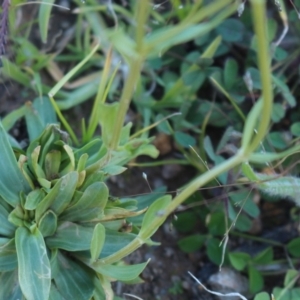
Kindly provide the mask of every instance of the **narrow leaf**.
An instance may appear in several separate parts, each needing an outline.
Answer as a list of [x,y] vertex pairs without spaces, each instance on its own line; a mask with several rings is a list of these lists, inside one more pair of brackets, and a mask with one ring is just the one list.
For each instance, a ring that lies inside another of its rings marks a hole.
[[95,227],[94,229],[92,238],[90,252],[91,250],[91,259],[92,261],[96,261],[100,255],[101,252],[104,244],[105,238],[105,227],[100,223],[98,223]]
[[6,133],[1,122],[0,123],[0,171],[0,194],[3,199],[12,206],[16,206],[19,202],[19,195],[22,190],[26,193],[30,191],[30,187],[26,180],[23,176],[18,166],[15,156],[11,147]]

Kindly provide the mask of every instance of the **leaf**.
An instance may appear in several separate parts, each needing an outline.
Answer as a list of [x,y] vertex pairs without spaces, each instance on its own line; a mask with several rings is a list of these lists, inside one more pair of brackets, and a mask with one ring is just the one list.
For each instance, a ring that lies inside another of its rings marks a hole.
[[44,237],[51,236],[56,232],[57,226],[57,217],[55,213],[53,211],[49,210],[41,217],[41,218],[39,222],[38,227]]
[[65,210],[61,217],[61,220],[76,221],[89,221],[97,217],[102,213],[103,214],[108,198],[108,189],[106,185],[102,182],[96,182],[87,187],[80,199],[73,205]]
[[50,263],[47,254],[46,246],[42,235],[36,227],[33,233],[24,227],[19,227],[16,231],[16,247],[18,260],[19,283],[23,293],[27,300],[48,300],[50,291],[51,279],[51,272]]
[[276,76],[272,75],[272,80],[273,82],[279,90],[282,95],[289,105],[291,107],[295,107],[296,103],[295,97],[293,95],[289,89],[289,88],[285,83],[285,82],[281,80],[281,79]]
[[73,259],[70,259],[62,254],[61,252],[58,252],[57,259],[57,265],[59,270],[56,275],[54,279],[57,289],[62,296],[67,300],[73,299],[80,300],[84,300],[91,299],[94,289],[93,281],[95,276],[94,272],[78,261]]
[[225,89],[230,90],[236,83],[238,72],[238,65],[236,61],[236,60],[229,58],[228,60],[227,58],[225,65],[223,78],[224,84]]
[[18,300],[23,299],[22,294],[21,288],[20,288],[18,279],[18,275],[17,268],[15,271],[9,272],[2,272],[0,275],[0,287],[1,285],[0,292],[0,299]]
[[99,120],[101,125],[103,142],[108,149],[110,148],[112,139],[113,139],[114,129],[117,115],[119,108],[119,103],[109,104],[105,104],[101,103],[100,105],[99,112]]
[[245,32],[245,27],[243,23],[239,20],[237,19],[229,18],[222,22],[216,29],[217,33],[222,36],[222,40],[229,42],[238,42],[242,41],[244,32]]
[[0,230],[0,236],[3,237],[12,237],[16,229],[16,228],[12,223],[8,221],[8,217],[10,212],[0,203],[0,225],[1,223]]
[[96,261],[100,255],[101,252],[105,241],[105,227],[100,223],[98,223],[95,227],[93,233],[90,249],[91,253],[91,259],[92,261]]
[[204,244],[208,236],[199,234],[194,234],[181,239],[178,241],[178,245],[182,252],[183,251],[189,253],[191,253],[200,250],[201,248]]
[[232,265],[236,270],[241,271],[244,269],[249,262],[250,260],[250,255],[246,253],[242,252],[231,252],[233,253],[229,253],[229,259]]
[[257,294],[254,299],[255,300],[270,300],[270,297],[268,293],[264,292]]
[[[15,246],[15,239],[8,239],[0,238],[0,240],[4,240],[6,241],[1,241],[0,248],[0,272],[4,272],[11,271],[17,268],[18,267],[18,263],[16,251]],[[1,296],[0,299],[2,299]]]
[[292,124],[290,128],[291,133],[295,136],[298,137],[300,136],[300,122],[296,122]]
[[220,240],[213,238],[212,238],[207,241],[207,246],[206,244],[207,250],[207,254],[210,260],[217,265],[221,265],[220,264],[222,260],[222,253],[223,251],[221,246],[220,248]]
[[262,289],[264,284],[264,280],[261,274],[261,273],[251,266],[250,266],[248,271],[249,277],[249,288],[250,292],[254,294],[258,292]]
[[54,0],[43,0],[43,1],[40,6],[38,19],[39,21],[39,25],[41,36],[43,43],[46,43],[47,41],[47,35],[49,27],[49,22],[51,11],[53,6]]
[[184,133],[185,132],[176,131],[174,135],[174,137],[177,143],[182,146],[186,148],[191,147],[189,146],[193,146],[197,143],[196,142],[195,138],[188,134]]
[[[139,233],[139,236],[141,236],[143,240],[147,240],[149,238],[156,232],[160,225],[164,222],[167,217],[167,216],[164,211],[164,208],[168,206],[171,201],[171,197],[167,195],[158,199],[150,206],[145,215],[143,221],[142,226]],[[159,219],[159,221],[156,228],[151,228],[151,226],[153,222],[155,219]],[[152,229],[150,231],[149,228],[150,228]]]
[[27,210],[35,210],[38,205],[43,199],[46,195],[45,191],[42,189],[36,189],[32,191],[26,196],[26,199],[24,207]]
[[255,262],[257,264],[267,264],[272,262],[273,260],[273,248],[271,247],[269,247],[267,248],[259,253],[259,254],[254,257],[253,262]]
[[74,171],[69,173],[58,180],[54,186],[45,198],[39,204],[36,209],[35,220],[38,222],[43,214],[50,208],[58,217],[61,214],[71,201],[75,191],[77,183],[78,177],[78,172]]
[[19,202],[19,195],[21,191],[27,193],[30,191],[30,187],[25,178],[22,174],[18,166],[15,156],[11,147],[6,133],[0,120],[0,170],[2,170],[0,173],[0,195],[6,202],[15,207]]
[[291,288],[295,284],[299,277],[299,272],[296,270],[295,270],[291,269],[293,270],[288,270],[285,276],[284,283],[284,287],[288,287]]
[[49,248],[57,248],[62,249],[73,252],[74,251],[81,251],[90,249],[91,242],[93,234],[93,227],[86,227],[70,222],[65,222],[60,224],[56,231],[55,235],[46,238],[46,243]]
[[122,280],[127,281],[132,280],[138,277],[140,274],[145,268],[150,260],[147,261],[147,262],[139,264],[131,265],[102,265],[101,263],[97,263],[97,262],[91,265],[93,268],[95,270],[101,274],[105,275],[105,276],[113,278],[117,280]]

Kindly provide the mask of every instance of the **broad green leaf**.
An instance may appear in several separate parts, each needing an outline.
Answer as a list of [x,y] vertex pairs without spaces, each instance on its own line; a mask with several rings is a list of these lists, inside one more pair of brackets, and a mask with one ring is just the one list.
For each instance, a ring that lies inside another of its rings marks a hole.
[[108,198],[108,189],[106,185],[102,182],[96,182],[87,187],[82,196],[74,205],[66,209],[62,215],[60,220],[77,221],[89,221],[95,218],[101,214],[103,214]]
[[290,129],[291,133],[295,136],[299,137],[300,135],[300,122],[295,122],[291,125]]
[[78,177],[78,172],[74,171],[69,173],[58,180],[47,196],[40,202],[36,209],[36,213],[35,217],[36,221],[39,221],[41,217],[46,211],[49,207],[57,216],[60,215],[69,204],[72,199],[74,193],[76,188]]
[[[164,222],[167,217],[164,210],[169,204],[171,201],[171,197],[167,195],[158,199],[150,206],[145,215],[143,221],[139,234],[143,239],[143,240],[147,240],[149,238],[155,233],[160,225]],[[154,228],[153,227],[150,231],[149,229],[152,223],[155,219],[159,219],[158,227]]]
[[267,248],[259,253],[259,254],[254,257],[253,261],[257,264],[267,264],[272,262],[273,260],[273,248],[271,247],[269,247]]
[[22,295],[22,291],[19,285],[18,274],[17,268],[15,271],[9,272],[2,272],[0,275],[0,287],[1,285],[0,292],[0,299],[15,300],[19,300],[23,299]]
[[49,300],[66,300],[60,293],[57,289],[55,285],[53,284],[51,284],[50,295]]
[[36,98],[33,102],[33,106],[38,113],[43,123],[44,127],[45,127],[50,124],[54,124],[57,123],[57,119],[55,111],[49,99],[50,98],[43,96],[45,97],[40,97]]
[[102,265],[99,263],[95,263],[91,265],[93,269],[102,274],[109,277],[119,280],[123,280],[125,281],[132,280],[138,277],[140,274],[145,268],[149,261],[144,263],[133,265]]
[[220,247],[220,240],[213,238],[212,238],[208,240],[206,245],[207,249],[207,254],[210,260],[217,265],[221,265],[220,264],[222,260],[222,247]]
[[15,247],[15,239],[7,239],[1,238],[0,249],[0,272],[5,272],[13,270],[17,268],[18,264],[17,255]]
[[14,154],[9,142],[7,135],[0,120],[0,171],[0,195],[6,202],[15,207],[19,202],[19,195],[21,191],[27,193],[30,191],[30,187],[26,180],[23,176],[18,166],[17,161]]
[[73,252],[73,251],[77,251],[90,250],[91,242],[93,234],[93,227],[86,227],[73,223],[69,222],[65,222],[60,224],[54,236],[48,237],[46,239],[46,243],[49,248],[57,248],[62,249]]
[[227,42],[240,42],[243,40],[243,36],[246,31],[243,22],[236,18],[229,18],[222,22],[216,29],[217,33],[222,36],[222,39]]
[[41,218],[38,224],[38,227],[43,236],[44,237],[51,236],[56,232],[57,226],[57,217],[55,213],[53,211],[49,210],[41,217]]
[[207,236],[199,234],[194,234],[181,239],[178,241],[178,245],[181,250],[185,252],[189,253],[197,251],[203,246],[205,241],[207,238]]
[[27,300],[48,300],[50,291],[51,279],[51,272],[50,263],[47,254],[46,246],[42,235],[36,227],[31,233],[26,227],[19,227],[16,232],[16,246],[18,261],[19,282],[23,293]]
[[25,206],[23,207],[27,210],[35,210],[38,205],[43,199],[46,195],[45,191],[42,189],[36,189],[32,191],[26,196]]
[[73,299],[80,300],[84,300],[91,299],[94,291],[94,287],[93,282],[95,275],[93,271],[78,261],[74,259],[70,259],[62,254],[63,253],[58,252],[57,258],[57,262],[59,270],[56,275],[54,279],[57,289],[62,296],[67,300]]
[[258,292],[263,288],[264,282],[263,276],[262,276],[260,272],[255,269],[254,267],[250,266],[248,270],[249,278],[249,288],[250,292],[254,294]]
[[105,241],[105,227],[100,223],[98,223],[95,227],[93,233],[90,249],[91,253],[91,259],[92,261],[96,261],[100,255],[101,252]]
[[46,43],[47,41],[47,35],[49,28],[49,22],[51,11],[53,6],[54,0],[43,0],[43,1],[40,6],[39,11],[39,25],[41,36],[43,43]]
[[257,294],[254,299],[255,300],[270,300],[270,297],[268,293],[264,292]]
[[232,265],[236,270],[241,271],[244,269],[250,260],[250,255],[246,253],[242,252],[231,252],[233,253],[229,253],[229,259]]
[[284,282],[284,286],[287,287],[291,288],[295,284],[299,277],[299,272],[296,270],[290,269],[292,270],[288,270],[285,276]]

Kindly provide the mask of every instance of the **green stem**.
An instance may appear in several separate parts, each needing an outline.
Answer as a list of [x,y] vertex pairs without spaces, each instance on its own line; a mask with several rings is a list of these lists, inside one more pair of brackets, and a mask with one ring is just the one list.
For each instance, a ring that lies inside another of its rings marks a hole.
[[267,133],[271,118],[273,99],[273,95],[271,75],[270,66],[270,59],[269,46],[267,36],[267,28],[266,15],[265,0],[252,0],[251,2],[252,6],[254,27],[257,38],[257,52],[258,64],[261,76],[262,89],[263,105],[260,122],[258,127],[257,134],[255,134],[251,144],[247,149],[249,153],[253,152],[259,145]]

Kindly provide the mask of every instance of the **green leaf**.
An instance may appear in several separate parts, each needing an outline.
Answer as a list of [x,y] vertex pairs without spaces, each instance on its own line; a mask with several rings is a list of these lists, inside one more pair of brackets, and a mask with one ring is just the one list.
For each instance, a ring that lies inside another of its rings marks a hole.
[[53,211],[49,210],[41,217],[41,218],[39,222],[38,227],[44,237],[51,236],[56,232],[57,226],[57,217],[55,213]]
[[290,269],[292,270],[288,270],[285,276],[284,283],[284,287],[288,287],[291,288],[296,282],[299,277],[299,272],[296,270]]
[[27,210],[35,210],[38,205],[43,199],[46,195],[45,191],[42,189],[36,189],[32,191],[26,196],[26,199],[24,207]]
[[46,243],[49,248],[57,248],[62,249],[73,252],[74,251],[81,251],[90,249],[91,242],[93,234],[93,228],[89,227],[85,227],[74,223],[69,222],[65,222],[60,224],[54,236],[48,237],[46,239]]
[[248,270],[249,278],[249,288],[250,292],[254,294],[258,292],[262,289],[264,284],[264,280],[261,274],[261,273],[251,266],[250,266]]
[[[145,215],[143,221],[142,226],[139,233],[139,236],[142,236],[144,240],[145,240],[151,237],[156,231],[160,225],[164,222],[167,217],[167,215],[165,215],[164,208],[168,206],[171,201],[171,197],[167,195],[158,199],[150,206]],[[149,230],[150,226],[155,218],[160,218],[159,223],[157,228],[153,228],[150,232]]]
[[104,211],[108,198],[108,189],[106,185],[102,182],[96,182],[87,187],[80,199],[73,205],[65,210],[61,217],[61,220],[76,221],[90,221],[90,220],[100,216]]
[[100,258],[104,258],[111,255],[125,247],[137,237],[137,235],[132,233],[118,232],[106,228],[105,241],[102,251],[100,255]]
[[138,277],[143,270],[144,270],[147,265],[149,261],[144,263],[133,265],[100,265],[102,264],[95,262],[97,263],[92,264],[93,269],[102,274],[109,277],[119,280],[127,281],[132,280]]
[[105,104],[101,103],[99,110],[99,120],[101,125],[103,142],[108,149],[110,148],[111,143],[113,136],[116,119],[119,108],[119,103],[109,104]]
[[245,27],[243,23],[240,20],[236,19],[229,18],[221,23],[216,29],[217,33],[222,36],[222,40],[229,42],[237,42],[242,41],[244,32],[245,32]]
[[227,59],[225,65],[223,78],[224,84],[225,89],[230,90],[236,83],[238,72],[238,65],[236,61],[236,60],[229,58],[231,59]]
[[292,124],[290,128],[291,133],[295,136],[299,137],[300,135],[300,122],[296,122]]
[[178,241],[178,245],[181,250],[188,253],[194,252],[199,250],[204,244],[208,236],[199,234],[194,234],[181,239]]
[[212,238],[207,241],[207,254],[210,260],[217,265],[221,265],[220,264],[222,260],[222,248],[220,245],[220,240],[213,238]]
[[279,90],[282,95],[289,105],[291,107],[295,107],[296,103],[295,97],[293,95],[290,91],[288,86],[282,80],[277,77],[273,75],[272,76],[272,80],[273,82]]
[[175,141],[180,145],[186,148],[190,148],[188,147],[193,146],[197,143],[196,142],[195,138],[190,135],[183,132],[177,131],[176,131],[174,135]]
[[95,227],[93,233],[90,249],[91,253],[91,259],[92,261],[96,261],[100,255],[101,252],[105,241],[105,227],[100,223],[98,223]]
[[50,295],[49,300],[66,300],[60,293],[57,289],[55,285],[53,284],[51,284]]
[[41,36],[43,43],[46,43],[47,41],[47,35],[49,27],[49,22],[51,11],[53,6],[54,0],[43,0],[43,1],[40,6],[39,13],[39,25]]
[[269,247],[267,248],[259,253],[259,254],[254,257],[253,262],[255,262],[257,264],[267,264],[271,262],[272,262],[273,258],[273,248],[271,247]]
[[42,215],[50,208],[57,216],[61,214],[71,201],[76,188],[78,177],[78,172],[74,171],[69,173],[58,180],[47,196],[43,199],[37,207],[35,217],[36,221],[39,221]]
[[30,191],[30,187],[26,180],[23,176],[18,166],[15,156],[11,147],[6,133],[0,120],[0,170],[2,170],[0,173],[0,195],[6,202],[15,207],[19,202],[19,195],[21,191],[27,193]]
[[242,252],[231,252],[233,253],[229,253],[229,259],[232,265],[236,270],[241,271],[244,269],[251,259],[249,254]]
[[12,223],[8,221],[8,217],[10,213],[0,202],[0,225],[1,223],[0,230],[0,236],[3,237],[12,237],[14,233],[16,228]]
[[2,272],[0,275],[0,287],[1,285],[0,294],[0,299],[19,300],[23,299],[22,295],[22,291],[19,285],[18,274],[17,268],[15,271],[9,272]]
[[0,246],[0,272],[4,272],[11,271],[17,268],[18,264],[17,256],[15,246],[15,239],[8,239],[0,238],[1,241]]
[[42,235],[36,227],[31,233],[26,227],[19,227],[16,232],[16,247],[18,260],[19,283],[23,293],[27,300],[48,300],[50,291],[51,279],[51,272],[50,263],[47,254],[46,246]]
[[284,109],[282,104],[276,103],[274,103],[273,106],[271,118],[273,122],[277,123],[281,121],[284,118],[285,114],[285,109]]
[[56,275],[54,279],[56,287],[59,292],[66,300],[73,299],[80,300],[84,300],[91,299],[94,289],[93,281],[95,276],[94,272],[78,261],[74,259],[70,259],[62,254],[61,252],[58,252],[57,259],[57,265],[59,270]]
[[265,292],[260,292],[262,293],[257,294],[254,299],[255,300],[270,300],[270,298],[269,294]]

